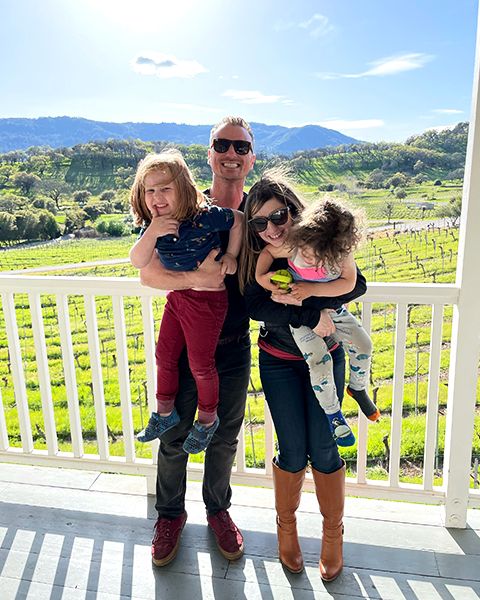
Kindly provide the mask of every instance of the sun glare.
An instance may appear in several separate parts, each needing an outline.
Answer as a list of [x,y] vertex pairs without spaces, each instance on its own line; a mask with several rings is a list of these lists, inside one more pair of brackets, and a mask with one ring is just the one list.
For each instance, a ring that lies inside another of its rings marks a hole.
[[131,0],[103,0],[99,2],[95,0],[88,0],[92,10],[96,12],[100,12],[111,21],[120,26],[136,32],[152,32],[159,31],[167,25],[169,27],[175,24],[194,9],[195,4],[195,0],[138,0],[134,2]]

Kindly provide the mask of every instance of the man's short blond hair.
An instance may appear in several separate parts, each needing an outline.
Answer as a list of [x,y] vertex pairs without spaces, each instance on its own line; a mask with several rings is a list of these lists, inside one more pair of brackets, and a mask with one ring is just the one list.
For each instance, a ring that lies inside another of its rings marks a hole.
[[247,131],[251,138],[252,146],[254,142],[254,137],[252,129],[250,125],[246,120],[241,117],[231,116],[226,116],[220,121],[212,127],[210,134],[210,147],[212,143],[216,132],[223,127],[229,125],[242,127]]

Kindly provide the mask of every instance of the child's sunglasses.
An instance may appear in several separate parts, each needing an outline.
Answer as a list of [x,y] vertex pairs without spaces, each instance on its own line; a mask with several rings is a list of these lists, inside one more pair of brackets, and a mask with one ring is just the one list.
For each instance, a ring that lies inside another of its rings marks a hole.
[[212,146],[216,152],[222,154],[227,152],[232,144],[237,155],[246,155],[252,150],[252,146],[251,142],[244,140],[232,140],[220,138],[218,139],[213,139]]
[[248,223],[250,227],[254,232],[259,233],[265,231],[267,228],[269,220],[273,224],[277,226],[282,225],[286,223],[288,219],[290,207],[286,206],[286,207],[276,210],[271,213],[265,217],[255,217],[249,220]]

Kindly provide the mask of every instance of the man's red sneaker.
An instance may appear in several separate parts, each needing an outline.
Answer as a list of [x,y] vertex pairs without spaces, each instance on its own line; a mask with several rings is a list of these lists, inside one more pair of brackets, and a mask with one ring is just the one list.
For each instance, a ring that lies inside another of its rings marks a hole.
[[222,510],[213,515],[207,515],[207,521],[215,536],[217,545],[222,555],[229,560],[238,560],[243,554],[244,550],[242,534],[231,518],[227,510]]
[[152,560],[155,565],[161,567],[170,563],[176,556],[179,547],[181,534],[187,519],[187,513],[185,512],[181,515],[173,519],[162,517],[158,518],[155,524],[151,550],[152,554]]

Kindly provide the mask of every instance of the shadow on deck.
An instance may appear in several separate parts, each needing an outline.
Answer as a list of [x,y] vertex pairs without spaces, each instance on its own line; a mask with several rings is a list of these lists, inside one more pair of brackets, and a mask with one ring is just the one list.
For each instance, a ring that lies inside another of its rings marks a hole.
[[306,566],[305,572],[297,576],[286,573],[277,560],[272,490],[235,486],[231,514],[245,535],[245,556],[237,562],[229,562],[218,553],[213,536],[207,528],[200,484],[189,481],[186,507],[189,515],[176,561],[161,569],[151,565],[150,543],[155,517],[154,498],[146,496],[145,478],[0,463],[0,599],[5,600],[31,598],[35,600],[58,599],[76,600],[81,598],[109,600],[116,598],[194,600],[198,599],[245,600],[354,598],[471,600],[480,598],[480,511],[469,510],[467,530],[448,530],[442,526],[442,507],[354,498],[347,498],[345,519],[344,572],[335,582],[324,584],[319,577],[317,563],[321,532],[321,520],[313,494],[305,493],[297,516]]

